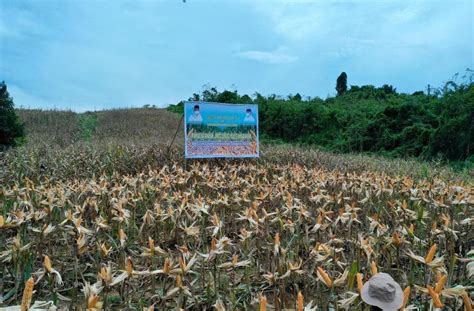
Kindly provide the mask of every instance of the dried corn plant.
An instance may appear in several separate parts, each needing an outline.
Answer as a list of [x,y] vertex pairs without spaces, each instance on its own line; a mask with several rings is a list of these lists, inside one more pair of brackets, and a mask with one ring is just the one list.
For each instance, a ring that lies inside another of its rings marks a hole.
[[365,281],[377,272],[389,272],[406,290],[404,308],[458,310],[470,308],[473,283],[474,200],[472,183],[455,182],[440,178],[420,179],[373,172],[345,172],[294,163],[227,162],[216,165],[208,161],[195,161],[184,167],[182,163],[171,162],[133,174],[105,173],[90,178],[64,179],[45,178],[39,181],[20,179],[2,186],[0,194],[0,253],[1,305],[29,305],[35,301],[52,302],[58,307],[94,310],[124,308],[137,309],[192,309],[196,310],[273,309],[317,310],[338,309],[363,310],[359,291]]

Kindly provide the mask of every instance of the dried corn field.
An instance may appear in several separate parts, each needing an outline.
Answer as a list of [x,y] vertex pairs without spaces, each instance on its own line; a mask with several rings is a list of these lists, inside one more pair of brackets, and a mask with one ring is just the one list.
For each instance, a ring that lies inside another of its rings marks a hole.
[[376,271],[389,272],[410,293],[405,306],[428,310],[435,300],[448,309],[461,309],[470,302],[469,291],[473,284],[471,260],[474,234],[472,230],[473,206],[472,185],[451,183],[440,179],[416,180],[406,177],[394,177],[381,173],[345,173],[293,164],[221,163],[192,162],[186,166],[171,162],[160,167],[132,175],[115,175],[60,182],[43,181],[38,183],[27,180],[21,187],[13,184],[3,188],[1,193],[2,215],[0,219],[3,303],[9,305],[20,304],[25,281],[32,277],[35,282],[33,300],[50,301],[66,308],[91,309],[140,309],[152,306],[157,309],[255,309],[266,302],[266,308],[348,309],[355,310],[363,307],[358,296],[358,287]]
[[472,289],[474,285],[474,195],[472,178],[458,176],[446,168],[407,161],[331,154],[295,148],[263,147],[262,158],[256,161],[182,161],[182,149],[172,149],[170,155],[164,146],[76,144],[61,148],[48,148],[31,143],[27,146],[0,155],[0,308],[9,306],[14,310],[26,310],[29,305],[35,310],[171,310],[369,310],[359,297],[360,287],[376,272],[389,272],[405,291],[404,310],[472,310]]

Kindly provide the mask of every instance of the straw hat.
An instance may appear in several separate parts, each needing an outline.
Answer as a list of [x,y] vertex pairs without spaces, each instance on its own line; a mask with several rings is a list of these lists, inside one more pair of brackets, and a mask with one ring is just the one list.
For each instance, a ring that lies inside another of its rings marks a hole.
[[398,310],[402,306],[404,297],[403,292],[400,286],[389,274],[383,273],[378,273],[370,278],[364,285],[361,291],[361,297],[364,302],[370,305],[379,307],[383,310]]

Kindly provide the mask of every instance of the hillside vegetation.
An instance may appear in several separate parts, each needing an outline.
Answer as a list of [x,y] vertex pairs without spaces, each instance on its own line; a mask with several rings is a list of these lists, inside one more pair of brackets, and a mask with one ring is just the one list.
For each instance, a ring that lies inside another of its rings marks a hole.
[[[46,145],[50,147],[65,147],[75,143],[88,142],[100,144],[118,144],[122,143],[134,145],[153,144],[160,143],[164,144],[170,143],[179,125],[180,117],[163,109],[142,108],[140,109],[121,109],[81,113],[75,113],[71,111],[47,110],[29,110],[21,109],[17,110],[21,120],[25,123],[27,135],[27,147]],[[182,144],[183,130],[182,125],[178,131],[175,144]]]
[[[464,82],[457,84],[451,81],[440,89],[429,89],[428,94],[422,91],[411,94],[398,93],[393,86],[385,85],[381,87],[368,86],[355,86],[335,97],[330,97],[324,100],[319,98],[303,98],[298,94],[289,96],[285,98],[274,95],[266,96],[256,93],[251,97],[247,95],[241,95],[236,91],[226,91],[220,92],[213,88],[206,89],[200,94],[195,94],[189,100],[215,101],[229,103],[254,103],[259,105],[259,124],[262,138],[277,140],[289,143],[295,143],[318,146],[323,149],[338,152],[352,153],[356,152],[373,153],[390,157],[406,158],[415,157],[426,160],[440,160],[463,166],[472,167],[474,151],[474,87],[472,71],[468,71]],[[168,107],[170,111],[182,113],[183,103]]]
[[[121,109],[82,113],[76,113],[69,111],[47,110],[16,110],[25,125],[27,137],[25,145],[0,154],[0,181],[21,182],[25,177],[34,180],[49,178],[56,180],[66,180],[72,178],[88,178],[105,173],[110,174],[114,172],[122,174],[137,173],[148,167],[159,167],[170,158],[184,165],[183,152],[183,130],[179,115],[162,109],[149,108]],[[405,175],[417,178],[441,178],[469,181],[474,177],[474,172],[467,167],[460,171],[439,162],[425,162],[412,159],[392,159],[375,155],[351,154],[342,154],[313,148],[311,145],[275,144],[270,140],[264,138],[261,148],[261,157],[256,162],[287,163],[297,163],[303,165],[323,167],[327,169],[348,172],[376,171],[394,175]],[[167,149],[176,134],[172,149]],[[211,163],[219,163],[219,160],[205,160]],[[241,160],[228,160],[234,163],[241,163]]]

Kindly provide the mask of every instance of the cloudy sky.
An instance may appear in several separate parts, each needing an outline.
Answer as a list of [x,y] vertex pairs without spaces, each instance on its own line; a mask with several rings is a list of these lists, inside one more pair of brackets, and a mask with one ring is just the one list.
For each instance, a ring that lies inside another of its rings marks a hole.
[[386,1],[382,0],[330,1],[186,0],[153,1],[45,0],[30,1],[16,0],[0,0],[0,80],[5,80],[17,106],[36,108],[67,108],[77,111],[149,105],[167,106],[201,91],[204,85],[216,86],[219,90],[236,89],[241,93],[254,93],[287,95],[297,93],[325,98],[334,95],[335,80],[341,71],[347,72],[349,85],[373,84],[379,86],[386,83],[394,85],[399,91],[408,92],[425,89],[428,84],[439,86],[455,74],[474,67],[473,1],[467,0]]

